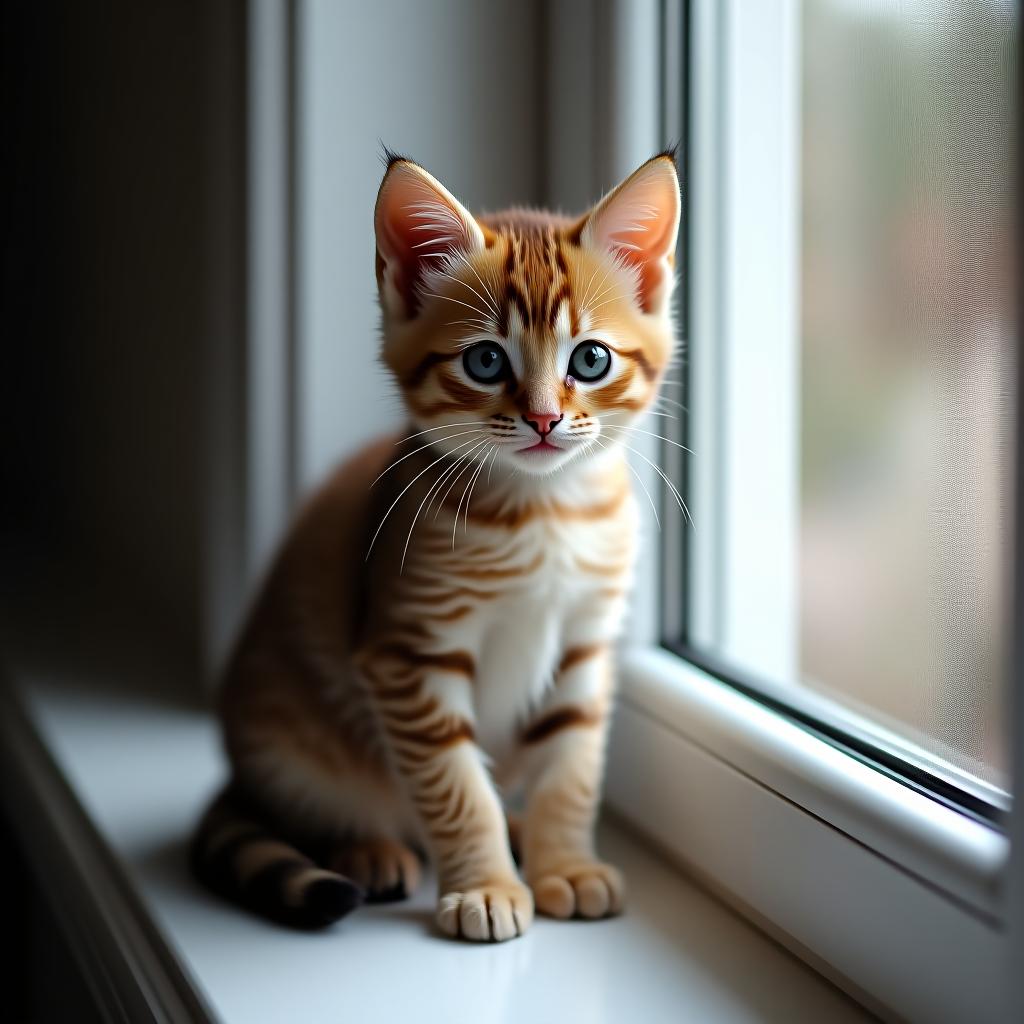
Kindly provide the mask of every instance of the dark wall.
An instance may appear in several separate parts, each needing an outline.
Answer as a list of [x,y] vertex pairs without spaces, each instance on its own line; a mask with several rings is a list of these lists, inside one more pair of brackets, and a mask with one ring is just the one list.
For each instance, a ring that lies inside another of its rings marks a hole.
[[210,18],[202,3],[110,0],[99,4],[51,3],[2,5],[4,195],[2,232],[4,312],[3,359],[0,365],[0,523],[19,548],[30,534],[55,551],[58,537],[72,552],[137,580],[139,595],[194,645],[200,584],[205,340],[210,218],[215,206],[209,192]]

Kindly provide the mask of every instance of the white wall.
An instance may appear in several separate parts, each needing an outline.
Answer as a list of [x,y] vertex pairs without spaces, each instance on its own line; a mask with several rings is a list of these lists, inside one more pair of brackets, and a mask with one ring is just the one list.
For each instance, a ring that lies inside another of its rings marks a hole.
[[539,202],[543,175],[542,137],[543,41],[541,4],[534,0],[378,0],[372,5],[310,0],[299,7],[297,52],[298,184],[297,296],[298,334],[298,481],[301,489],[313,484],[346,451],[401,420],[399,403],[377,363],[378,337],[372,211],[382,172],[381,142],[420,161],[473,209]]

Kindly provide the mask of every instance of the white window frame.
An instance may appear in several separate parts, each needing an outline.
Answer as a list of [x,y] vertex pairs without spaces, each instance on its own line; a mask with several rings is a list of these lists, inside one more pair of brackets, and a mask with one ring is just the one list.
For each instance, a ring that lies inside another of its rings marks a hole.
[[[797,677],[797,599],[794,567],[797,558],[799,427],[798,323],[799,205],[799,13],[797,0],[746,5],[738,18],[735,3],[691,4],[693,47],[700,55],[691,78],[692,176],[688,186],[694,254],[682,260],[696,315],[687,355],[692,394],[700,394],[688,422],[688,445],[696,453],[687,468],[695,482],[689,499],[702,543],[690,545],[689,585],[693,592],[711,596],[693,607],[690,628],[693,641],[712,648],[725,647],[741,665],[755,666],[770,678],[789,679]],[[759,496],[757,517],[732,497],[753,491]],[[666,66],[666,90],[682,79],[683,69]],[[764,437],[764,443],[751,447],[750,437]]]

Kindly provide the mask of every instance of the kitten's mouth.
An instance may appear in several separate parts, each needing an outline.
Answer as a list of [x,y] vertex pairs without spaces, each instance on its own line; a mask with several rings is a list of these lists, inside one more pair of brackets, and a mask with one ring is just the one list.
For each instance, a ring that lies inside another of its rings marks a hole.
[[540,441],[532,445],[517,450],[517,454],[532,453],[538,454],[551,453],[562,453],[564,449],[550,443],[545,439],[541,439]]

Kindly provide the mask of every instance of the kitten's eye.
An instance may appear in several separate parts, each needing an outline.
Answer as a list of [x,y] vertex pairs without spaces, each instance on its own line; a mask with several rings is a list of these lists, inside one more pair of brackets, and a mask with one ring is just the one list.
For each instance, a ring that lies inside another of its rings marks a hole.
[[488,342],[482,342],[472,346],[466,351],[463,358],[464,367],[468,375],[475,381],[486,384],[492,384],[507,376],[508,366],[507,358],[503,350],[496,343]]
[[570,357],[569,366],[569,372],[575,379],[586,382],[597,381],[606,375],[611,365],[611,359],[609,349],[604,345],[594,341],[586,341],[577,346]]

